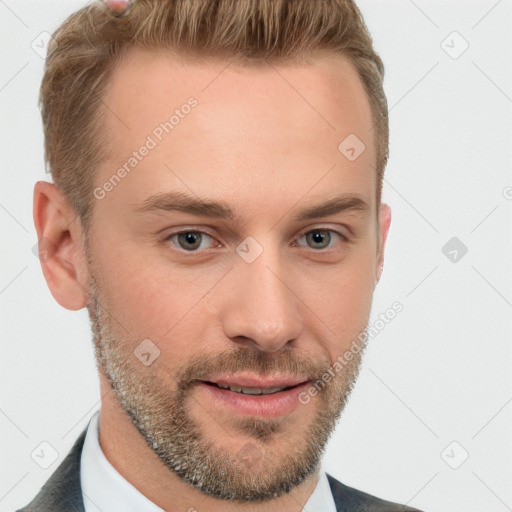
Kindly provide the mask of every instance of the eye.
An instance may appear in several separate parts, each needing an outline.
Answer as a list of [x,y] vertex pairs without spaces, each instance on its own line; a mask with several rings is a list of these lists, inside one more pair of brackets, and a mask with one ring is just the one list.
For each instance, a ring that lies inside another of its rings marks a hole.
[[172,242],[176,246],[188,252],[197,252],[198,249],[206,249],[205,245],[207,245],[209,241],[212,247],[213,238],[209,235],[205,233],[197,231],[182,231],[182,232],[171,234],[165,239]]
[[[336,239],[343,241],[347,241],[346,237],[335,231],[326,229],[316,229],[308,232],[304,234],[297,240],[301,241],[304,237],[306,243],[309,248],[317,250],[321,250],[331,248],[332,245],[331,242],[335,243]],[[303,247],[305,246],[299,243],[298,245]]]

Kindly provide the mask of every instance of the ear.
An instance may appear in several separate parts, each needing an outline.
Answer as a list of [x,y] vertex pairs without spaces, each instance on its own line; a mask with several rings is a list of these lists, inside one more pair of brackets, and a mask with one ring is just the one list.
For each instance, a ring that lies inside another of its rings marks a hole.
[[384,253],[390,225],[391,221],[391,208],[387,204],[381,203],[379,213],[379,239],[378,252],[377,263],[375,271],[375,285],[378,283],[382,274],[384,261]]
[[78,310],[84,307],[87,303],[87,297],[88,272],[83,243],[83,230],[80,221],[69,200],[57,186],[51,183],[39,180],[34,186],[33,213],[33,218],[38,238],[39,257],[44,277],[53,296],[60,305],[67,309]]

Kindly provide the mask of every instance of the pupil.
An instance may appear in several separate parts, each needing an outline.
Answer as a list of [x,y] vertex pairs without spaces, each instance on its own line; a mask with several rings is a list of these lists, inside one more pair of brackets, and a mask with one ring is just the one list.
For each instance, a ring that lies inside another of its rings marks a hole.
[[[311,241],[313,245],[317,245],[314,248],[324,248],[328,246],[330,241],[330,234],[327,232],[323,232],[317,231],[309,234],[308,235],[309,241]],[[319,245],[321,246],[319,247],[317,246]]]
[[180,233],[179,236],[180,245],[186,250],[195,249],[200,246],[201,238],[200,234],[188,232],[189,233]]

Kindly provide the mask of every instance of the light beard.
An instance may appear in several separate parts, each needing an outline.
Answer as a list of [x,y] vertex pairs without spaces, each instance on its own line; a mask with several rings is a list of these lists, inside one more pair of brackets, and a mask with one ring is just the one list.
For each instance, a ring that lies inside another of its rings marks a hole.
[[[94,338],[95,356],[99,370],[105,374],[123,409],[148,445],[166,466],[182,479],[205,494],[218,499],[245,502],[265,502],[289,492],[317,472],[327,443],[346,404],[359,372],[364,346],[308,404],[298,406],[315,408],[313,418],[307,426],[300,422],[295,426],[278,418],[241,417],[233,421],[236,432],[229,432],[230,439],[249,438],[234,454],[229,448],[216,446],[203,426],[191,417],[187,406],[197,381],[221,372],[252,371],[260,375],[268,375],[276,372],[288,375],[309,375],[312,383],[319,382],[332,365],[299,358],[290,351],[283,351],[278,355],[267,354],[257,350],[238,347],[234,350],[213,355],[197,355],[183,367],[171,375],[160,357],[150,366],[144,367],[129,348],[131,343],[114,333],[110,315],[104,313],[99,288],[95,280],[91,278],[88,309]],[[301,441],[289,442],[291,428],[295,432],[305,429]],[[283,444],[278,451],[270,447],[278,434]],[[170,388],[169,381],[175,383],[174,389]]]

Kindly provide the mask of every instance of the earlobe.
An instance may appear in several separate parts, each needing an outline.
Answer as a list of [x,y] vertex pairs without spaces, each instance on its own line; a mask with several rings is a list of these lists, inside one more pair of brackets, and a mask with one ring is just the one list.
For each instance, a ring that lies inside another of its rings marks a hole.
[[390,226],[391,222],[391,208],[386,204],[382,203],[380,207],[379,220],[379,250],[376,267],[375,274],[375,286],[379,281],[383,272],[384,262],[384,258],[385,248]]
[[56,185],[43,181],[35,183],[33,205],[33,218],[37,234],[39,255],[42,271],[50,291],[57,302],[66,309],[78,310],[86,306],[88,297],[86,288],[87,284],[87,268],[82,240],[82,226],[69,200]]

